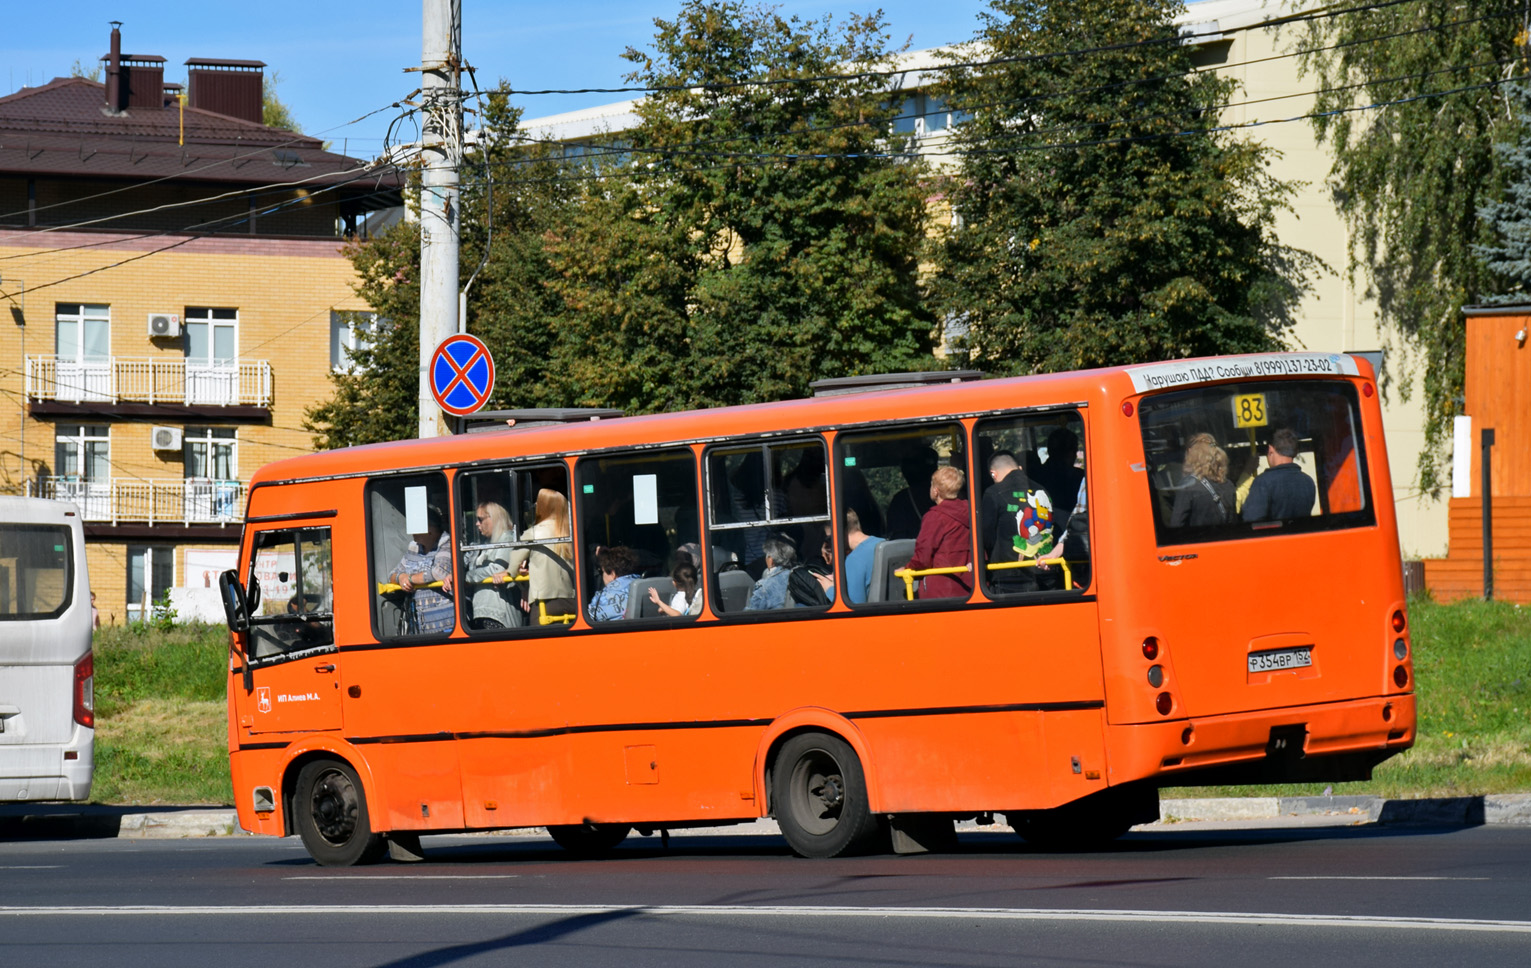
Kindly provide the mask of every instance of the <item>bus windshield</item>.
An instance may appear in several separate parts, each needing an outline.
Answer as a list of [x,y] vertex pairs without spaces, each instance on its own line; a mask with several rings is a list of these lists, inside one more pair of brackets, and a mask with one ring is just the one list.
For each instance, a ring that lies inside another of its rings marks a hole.
[[32,620],[56,617],[70,604],[72,583],[71,534],[67,527],[40,525],[0,524],[0,620]]
[[1142,400],[1141,425],[1158,545],[1167,545],[1254,537],[1271,533],[1309,532],[1368,526],[1375,523],[1355,389],[1349,384],[1326,381],[1253,381],[1173,391]]

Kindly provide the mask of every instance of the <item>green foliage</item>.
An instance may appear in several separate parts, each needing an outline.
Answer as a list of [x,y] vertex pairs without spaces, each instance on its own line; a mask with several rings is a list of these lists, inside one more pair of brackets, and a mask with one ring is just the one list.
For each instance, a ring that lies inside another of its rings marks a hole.
[[76,59],[71,67],[69,77],[81,78],[96,82],[100,82],[102,78],[102,69],[99,62],[90,68],[86,69],[80,60]]
[[1270,149],[1213,130],[1234,84],[1209,72],[1192,73],[1191,48],[1177,40],[1177,0],[1089,0],[1067,5],[1034,0],[993,0],[977,35],[988,55],[1012,62],[952,71],[943,93],[953,108],[972,115],[952,135],[961,170],[946,182],[947,200],[960,221],[934,244],[931,297],[948,322],[954,345],[985,370],[1011,374],[1279,348],[1316,261],[1310,254],[1281,248],[1273,238],[1274,218],[1288,204],[1293,188],[1269,175]]
[[[523,137],[504,81],[487,101],[482,145],[464,165],[462,276],[472,276],[466,326],[495,352],[498,385],[490,407],[609,406],[640,413],[802,396],[814,378],[930,367],[934,318],[922,305],[915,275],[924,232],[922,165],[887,153],[892,107],[883,78],[825,79],[830,75],[887,66],[886,36],[877,18],[804,22],[729,0],[687,0],[674,22],[659,21],[652,52],[628,51],[637,83],[668,88],[639,102],[637,128],[579,163]],[[403,225],[350,249],[364,299],[393,324],[355,356],[355,372],[335,375],[336,397],[308,412],[306,423],[321,448],[410,437],[417,426],[419,259],[417,226]],[[726,87],[731,82],[764,79],[791,83]]]
[[139,620],[130,622],[125,626],[131,634],[139,637],[155,633],[161,633],[169,631],[176,627],[177,611],[171,603],[168,588],[160,597],[152,603],[147,614],[143,615]]
[[130,626],[104,626],[93,635],[97,717],[108,719],[139,701],[152,698],[175,698],[193,700],[221,700],[223,696],[229,646],[229,631],[222,626],[193,624],[173,626],[146,636]]
[[[1465,336],[1460,307],[1502,290],[1473,248],[1493,242],[1491,230],[1477,214],[1485,203],[1500,200],[1505,180],[1502,157],[1493,150],[1494,142],[1518,142],[1522,126],[1496,82],[1525,70],[1517,62],[1524,5],[1520,0],[1479,0],[1474,4],[1408,3],[1312,21],[1297,42],[1310,52],[1301,61],[1320,89],[1314,122],[1319,138],[1331,146],[1336,159],[1331,175],[1341,213],[1351,227],[1349,271],[1369,283],[1395,358],[1404,362],[1387,380],[1407,400],[1414,373],[1421,380],[1426,426],[1417,466],[1417,485],[1428,494],[1438,494],[1448,479],[1452,418],[1460,412],[1465,366]],[[1396,102],[1377,112],[1350,110],[1383,102]],[[1443,96],[1424,96],[1460,88],[1472,88]]]
[[[1479,205],[1478,214],[1495,238],[1494,244],[1472,246],[1474,255],[1483,260],[1488,270],[1503,280],[1503,286],[1496,294],[1483,296],[1481,301],[1486,304],[1521,304],[1531,301],[1531,144],[1521,138],[1496,143],[1494,150],[1507,180],[1502,199]],[[1515,114],[1522,122],[1531,117],[1531,87],[1524,83],[1505,85],[1505,95]]]
[[262,109],[262,123],[267,126],[298,133],[303,130],[289,108],[277,98],[276,89],[280,81],[280,72],[273,71],[263,76]]

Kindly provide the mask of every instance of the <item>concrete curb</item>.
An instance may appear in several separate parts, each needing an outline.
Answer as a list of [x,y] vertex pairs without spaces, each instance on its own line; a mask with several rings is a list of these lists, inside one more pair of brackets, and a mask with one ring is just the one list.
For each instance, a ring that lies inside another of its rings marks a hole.
[[[1368,796],[1209,798],[1181,798],[1160,800],[1161,824],[1202,821],[1219,822],[1273,820],[1298,817],[1330,817],[1358,823],[1453,826],[1502,825],[1531,825],[1531,794],[1504,794],[1475,797],[1416,799],[1390,799]],[[129,808],[63,804],[11,805],[0,811],[0,842],[10,833],[30,831],[42,836],[76,836],[148,839],[179,839],[246,835],[239,827],[235,810],[226,808],[162,808],[140,813],[125,812]],[[675,830],[672,836],[739,835],[773,835],[779,832],[774,821],[764,819],[743,825]],[[525,836],[546,835],[540,827],[513,832]],[[959,829],[998,829],[977,827],[970,823],[959,824]]]

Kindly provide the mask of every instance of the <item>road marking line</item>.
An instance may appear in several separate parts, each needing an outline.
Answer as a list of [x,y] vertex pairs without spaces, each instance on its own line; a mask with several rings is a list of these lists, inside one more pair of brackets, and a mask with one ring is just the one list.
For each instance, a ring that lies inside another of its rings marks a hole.
[[1319,880],[1350,881],[1488,881],[1493,879],[1489,877],[1420,876],[1318,876],[1271,876],[1268,880],[1291,880],[1298,881]]
[[322,881],[345,880],[367,881],[378,880],[484,880],[517,879],[522,875],[394,875],[336,874],[334,875],[316,875],[286,876],[281,879],[291,881]]
[[30,870],[53,869],[60,869],[65,865],[7,865],[5,866],[0,866],[0,870]]
[[751,917],[779,917],[955,919],[1021,921],[1187,922],[1209,924],[1387,929],[1407,928],[1437,931],[1469,931],[1531,934],[1531,921],[1384,916],[1359,916],[1233,912],[1071,909],[856,907],[802,906],[481,904],[477,905],[306,905],[222,906],[0,906],[0,915],[113,916],[216,916],[255,915],[278,916],[309,915],[479,915],[570,916],[612,914],[661,917],[674,916],[746,918]]

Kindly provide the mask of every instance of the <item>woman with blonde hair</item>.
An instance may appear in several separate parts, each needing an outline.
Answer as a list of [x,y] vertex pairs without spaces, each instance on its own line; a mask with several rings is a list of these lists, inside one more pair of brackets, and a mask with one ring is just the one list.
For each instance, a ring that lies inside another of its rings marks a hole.
[[[492,630],[522,625],[525,621],[511,606],[505,594],[504,583],[510,580],[509,563],[510,548],[504,547],[489,547],[468,553],[464,575],[466,591],[471,597],[471,616],[468,627],[480,630]],[[479,534],[490,545],[507,545],[516,539],[507,511],[498,503],[486,500],[476,507],[476,521]]]
[[543,487],[538,492],[535,508],[536,523],[523,534],[523,542],[538,542],[540,549],[518,548],[510,553],[507,569],[512,576],[524,571],[530,577],[526,601],[534,617],[540,617],[537,602],[544,602],[547,615],[575,614],[577,610],[572,567],[564,564],[573,560],[568,500],[561,492]]
[[1235,490],[1227,475],[1229,463],[1228,455],[1211,434],[1199,433],[1190,438],[1185,449],[1183,465],[1184,478],[1177,489],[1169,520],[1169,527],[1200,527],[1224,524],[1235,520]]

